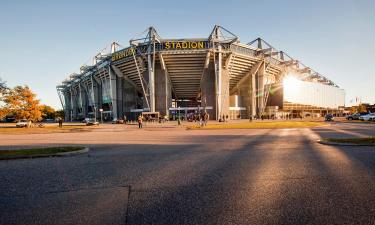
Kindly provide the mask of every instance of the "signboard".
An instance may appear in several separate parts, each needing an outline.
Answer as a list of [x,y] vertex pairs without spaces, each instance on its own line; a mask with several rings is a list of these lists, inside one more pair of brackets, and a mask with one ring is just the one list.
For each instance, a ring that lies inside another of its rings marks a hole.
[[177,111],[192,110],[198,110],[199,108],[200,112],[202,110],[212,110],[213,108],[212,106],[208,106],[204,107],[200,106],[202,107],[181,107],[177,108],[173,107],[169,108],[170,111]]
[[188,49],[205,49],[209,47],[209,42],[207,41],[168,41],[162,43],[162,47],[161,50],[171,50]]
[[[160,43],[155,43],[155,50],[157,51],[170,50],[186,50],[203,49],[207,49],[211,46],[209,41],[207,40],[167,40]],[[133,57],[133,54],[136,55],[147,53],[148,45],[149,44],[142,44],[135,47],[129,47],[116,52],[112,54],[112,62],[127,58]],[[149,47],[153,48],[153,44]],[[153,49],[150,50],[153,51]]]

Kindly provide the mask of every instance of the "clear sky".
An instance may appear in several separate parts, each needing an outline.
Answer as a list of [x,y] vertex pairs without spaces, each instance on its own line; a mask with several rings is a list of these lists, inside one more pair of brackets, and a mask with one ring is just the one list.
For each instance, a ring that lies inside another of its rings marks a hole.
[[375,1],[371,0],[365,1],[324,0],[306,1],[245,1],[205,1],[201,0],[175,1],[93,1],[52,1],[35,1],[0,0],[0,77],[10,85],[27,84],[36,92],[42,103],[61,108],[56,91],[54,87],[71,73],[77,71],[82,64],[89,62],[94,55],[114,41],[127,46],[130,39],[143,31],[150,26],[155,26],[160,36],[164,38],[207,37],[215,24],[221,25],[240,37],[241,42],[246,43],[258,37],[262,38],[279,50],[283,50],[295,58],[334,81],[346,91],[347,106],[357,96],[362,98],[362,102],[375,103],[375,71],[372,67],[375,63]]

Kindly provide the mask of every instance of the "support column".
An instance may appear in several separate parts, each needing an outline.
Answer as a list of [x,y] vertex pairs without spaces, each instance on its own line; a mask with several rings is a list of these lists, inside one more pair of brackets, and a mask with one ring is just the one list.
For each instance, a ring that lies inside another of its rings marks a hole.
[[150,112],[155,112],[155,75],[153,70],[153,66],[151,54],[151,51],[149,51],[148,56],[148,72],[149,82],[148,80],[149,86],[149,95]]
[[66,91],[65,90],[63,94],[64,96],[65,106],[64,110],[65,118],[64,118],[66,122],[71,121],[71,112],[70,114],[71,107],[71,103],[70,92]]
[[169,115],[169,108],[171,105],[171,87],[168,81],[167,72],[167,71],[162,69],[161,64],[157,63],[155,66],[155,86],[159,87],[155,90],[155,110],[160,113],[161,116],[168,115]]
[[256,78],[256,74],[252,74],[249,80],[250,82],[249,87],[250,104],[250,109],[249,107],[250,112],[250,116],[254,117],[256,114],[257,110],[257,102],[256,98],[257,92]]
[[75,117],[75,106],[76,108],[75,100],[74,91],[72,87],[70,89],[70,100],[71,104],[70,111],[70,121],[72,122]]
[[223,69],[222,67],[221,78],[221,94],[220,98],[221,106],[220,116],[224,116],[228,115],[229,117],[229,109],[230,103],[229,98],[230,100],[229,83],[229,73],[228,69]]
[[265,63],[263,63],[260,67],[257,73],[257,97],[256,95],[257,103],[257,116],[260,117],[264,110],[264,101],[265,95],[264,97],[265,91],[264,85],[265,71]]
[[219,44],[218,49],[218,58],[215,63],[215,81],[216,101],[216,120],[217,120],[221,117],[222,105],[221,96],[222,98],[222,58],[221,47]]
[[216,101],[215,84],[216,80],[215,79],[215,67],[213,61],[210,61],[208,67],[209,68],[204,69],[201,87],[202,93],[201,101],[201,105],[204,110],[206,106],[214,107],[212,108],[214,109],[206,110],[210,117],[210,119],[216,120],[217,119],[216,114]]
[[99,85],[97,81],[97,80],[92,77],[91,78],[91,97],[90,95],[93,105],[94,118],[97,119],[99,115],[98,116],[99,100]]
[[79,93],[80,105],[82,112],[83,119],[84,118],[88,117],[87,116],[87,102],[85,96],[84,88],[83,88],[81,83],[79,83]]
[[112,119],[116,119],[118,118],[117,111],[117,90],[116,92],[117,84],[117,79],[116,75],[113,71],[110,65],[108,67],[109,76],[109,80],[110,84],[109,83],[110,89],[111,106],[112,115]]

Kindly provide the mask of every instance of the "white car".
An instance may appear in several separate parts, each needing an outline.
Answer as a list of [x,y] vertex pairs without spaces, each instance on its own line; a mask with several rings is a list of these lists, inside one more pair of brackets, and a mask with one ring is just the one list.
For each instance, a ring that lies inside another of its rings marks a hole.
[[16,123],[16,127],[27,127],[28,125],[28,121],[26,119],[22,119]]
[[375,120],[375,113],[369,113],[369,114],[361,116],[358,118],[362,121],[368,121]]

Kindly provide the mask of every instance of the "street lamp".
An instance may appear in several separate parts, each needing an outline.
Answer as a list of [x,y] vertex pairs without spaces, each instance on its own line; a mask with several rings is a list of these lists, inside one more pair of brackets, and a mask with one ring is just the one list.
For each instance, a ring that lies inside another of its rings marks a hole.
[[100,109],[99,110],[101,114],[101,122],[103,125],[103,109],[102,108]]
[[181,125],[180,110],[180,105],[178,108],[178,125]]
[[94,112],[94,122],[98,121],[97,120],[97,119],[96,116],[97,118],[96,112],[97,114],[97,110],[96,106],[93,106]]

